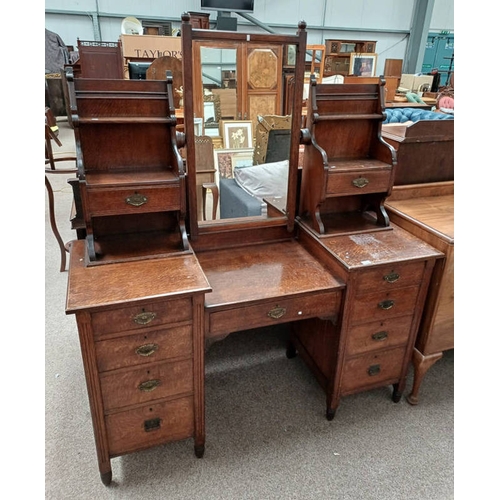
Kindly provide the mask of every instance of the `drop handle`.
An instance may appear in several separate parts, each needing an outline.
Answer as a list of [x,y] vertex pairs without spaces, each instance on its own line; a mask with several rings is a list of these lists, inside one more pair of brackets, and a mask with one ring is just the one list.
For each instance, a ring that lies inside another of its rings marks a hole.
[[140,385],[139,383],[138,389],[142,392],[150,392],[156,389],[160,384],[160,380],[156,379],[152,379],[141,383]]
[[161,419],[159,418],[153,418],[144,421],[144,428],[145,432],[149,432],[160,428],[161,426]]
[[376,365],[372,365],[369,367],[367,371],[369,376],[374,376],[379,374],[381,370],[380,365],[378,364]]
[[400,277],[400,275],[399,274],[395,272],[391,272],[383,277],[384,280],[389,283],[394,283],[398,281]]
[[386,331],[380,331],[373,334],[372,335],[372,339],[376,341],[381,341],[387,339],[388,335],[388,332]]
[[362,188],[363,188],[369,184],[369,180],[367,178],[363,177],[360,177],[353,180],[352,179],[352,183],[355,187]]
[[125,199],[126,203],[130,205],[135,207],[139,207],[147,203],[148,200],[147,197],[138,193],[134,193],[134,194],[129,196]]
[[147,357],[152,355],[153,354],[157,351],[159,347],[157,344],[151,343],[149,344],[145,344],[140,346],[135,350],[136,354],[143,357]]
[[394,300],[385,300],[378,303],[378,307],[384,310],[388,310],[392,308],[394,306],[395,302]]
[[280,307],[281,306],[276,306],[267,313],[268,317],[275,319],[279,319],[285,315],[286,313],[286,308]]
[[149,323],[155,319],[156,317],[156,313],[152,312],[148,312],[143,310],[142,312],[136,315],[135,315],[133,319],[135,323],[141,325],[145,325]]

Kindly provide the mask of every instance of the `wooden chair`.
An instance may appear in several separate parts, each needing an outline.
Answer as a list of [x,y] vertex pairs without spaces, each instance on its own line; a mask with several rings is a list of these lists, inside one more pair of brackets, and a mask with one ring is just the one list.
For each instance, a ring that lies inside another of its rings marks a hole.
[[213,198],[212,211],[212,220],[216,220],[219,200],[219,189],[215,180],[216,172],[214,157],[213,144],[210,136],[205,136],[195,136],[196,180],[197,178],[197,188],[201,187],[202,195],[202,214],[203,220],[206,220],[207,191],[210,190]]
[[[325,55],[325,45],[306,45],[306,71],[312,74],[316,74],[316,83],[322,83],[323,73],[324,73]],[[309,83],[310,75],[306,75],[303,83]]]
[[76,156],[67,156],[55,157],[53,151],[52,140],[61,148],[62,144],[58,137],[58,130],[55,119],[51,110],[46,107],[45,110],[45,185],[48,193],[49,211],[49,217],[52,231],[57,241],[60,251],[61,258],[60,273],[66,270],[66,252],[70,250],[64,243],[57,227],[55,216],[55,206],[53,189],[47,174],[75,174],[76,177],[77,170],[76,166],[73,168],[57,168],[56,163],[61,162],[76,161]]

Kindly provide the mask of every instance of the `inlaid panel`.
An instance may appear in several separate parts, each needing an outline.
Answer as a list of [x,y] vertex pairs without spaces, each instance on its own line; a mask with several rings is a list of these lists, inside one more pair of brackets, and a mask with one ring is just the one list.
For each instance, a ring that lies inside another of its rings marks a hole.
[[275,89],[278,84],[278,80],[280,72],[280,61],[275,52],[271,49],[252,49],[248,55],[248,83],[249,87],[255,90],[257,89],[268,90]]

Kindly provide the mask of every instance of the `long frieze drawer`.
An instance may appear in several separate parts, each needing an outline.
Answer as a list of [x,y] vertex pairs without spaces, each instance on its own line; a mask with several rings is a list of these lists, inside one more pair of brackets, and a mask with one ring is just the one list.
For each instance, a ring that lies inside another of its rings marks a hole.
[[398,288],[391,291],[384,291],[358,295],[355,297],[352,309],[351,324],[357,324],[374,321],[381,321],[396,317],[407,315],[412,315],[414,311],[419,288],[415,286],[416,287]]
[[144,213],[164,211],[180,210],[180,189],[178,185],[173,186],[151,187],[120,188],[108,189],[87,189],[89,206],[89,214],[92,216],[98,216],[128,214]]
[[208,335],[212,336],[237,331],[313,317],[331,318],[338,315],[342,291],[311,295],[281,300],[277,299],[256,305],[210,313],[209,318],[209,330]]
[[194,432],[194,413],[192,396],[171,401],[153,404],[127,411],[111,414],[105,417],[110,456],[114,456],[168,442],[187,438],[192,436]]
[[[192,314],[191,299],[186,298],[184,299],[172,300],[152,303],[140,306],[133,306],[100,312],[92,313],[92,324],[95,335],[109,334],[117,332],[154,327],[174,322],[180,322],[192,319]],[[126,286],[122,282],[118,286]]]
[[327,181],[326,192],[327,196],[361,195],[366,193],[385,192],[389,190],[390,186],[391,169],[385,169],[387,170],[363,172],[362,170],[346,173],[337,173],[333,170],[329,170]]
[[400,379],[406,348],[402,347],[361,356],[349,359],[345,364],[341,385],[341,391],[345,393],[388,381]]
[[95,346],[98,368],[100,372],[149,363],[177,357],[188,357],[192,355],[193,348],[192,335],[192,325],[187,325],[174,328],[148,332],[96,342]]
[[408,286],[419,285],[422,279],[425,263],[423,262],[412,262],[410,263],[396,263],[386,266],[376,267],[372,269],[361,272],[356,280],[356,289],[357,293],[363,293],[376,290],[391,290],[397,287],[404,287]]
[[348,356],[401,345],[405,345],[408,340],[412,321],[412,315],[361,324],[350,328],[347,338],[347,354]]
[[167,397],[193,392],[193,363],[190,359],[181,361],[152,364],[134,370],[107,372],[101,375],[101,385],[104,410],[108,410],[155,400]]

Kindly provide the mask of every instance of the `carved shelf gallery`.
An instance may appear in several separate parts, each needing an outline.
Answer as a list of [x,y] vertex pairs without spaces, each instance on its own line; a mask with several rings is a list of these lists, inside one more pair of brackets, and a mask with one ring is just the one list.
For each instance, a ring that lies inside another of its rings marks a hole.
[[184,166],[178,148],[183,145],[183,134],[176,132],[176,120],[173,101],[171,76],[166,80],[86,79],[74,78],[69,68],[66,75],[68,86],[72,119],[75,133],[78,173],[86,231],[86,259],[89,264],[103,263],[189,251],[185,226],[186,203]]

